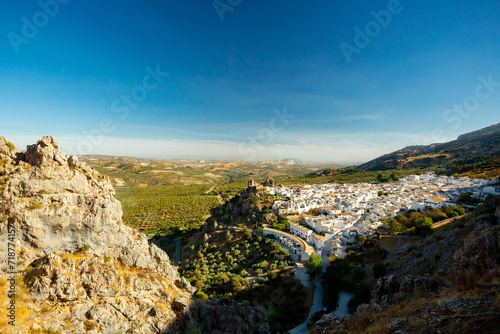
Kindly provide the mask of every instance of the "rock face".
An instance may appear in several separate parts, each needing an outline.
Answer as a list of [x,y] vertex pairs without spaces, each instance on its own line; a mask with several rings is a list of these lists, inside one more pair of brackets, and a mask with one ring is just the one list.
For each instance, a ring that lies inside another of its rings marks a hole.
[[232,333],[236,334],[249,333],[269,333],[269,324],[268,326],[265,310],[249,306],[248,300],[240,304],[228,299],[221,301],[212,300],[206,303],[196,304],[192,309],[191,317],[200,324],[198,328],[203,333],[211,333],[217,330],[224,333]]
[[[44,137],[35,145],[28,146],[24,153],[0,135],[0,248],[7,250],[7,225],[15,228],[15,239],[17,270],[21,275],[17,288],[22,291],[18,306],[26,310],[27,315],[18,321],[15,330],[1,322],[0,327],[15,333],[27,333],[33,330],[57,331],[67,334],[76,333],[184,333],[188,327],[199,328],[200,334],[217,330],[221,333],[267,333],[265,311],[235,303],[231,306],[218,306],[217,301],[194,302],[191,295],[197,290],[177,274],[177,270],[171,266],[167,254],[149,242],[144,235],[122,224],[122,209],[108,178],[102,176],[86,164],[78,161],[77,157],[63,154],[53,137]],[[0,280],[6,281],[7,257],[3,255],[0,259]],[[0,296],[0,304],[6,305],[10,302],[3,290]],[[233,332],[235,323],[242,328]]]
[[416,278],[406,275],[398,278],[393,275],[386,277],[381,277],[372,291],[372,298],[371,303],[386,305],[402,302],[408,299],[414,294],[425,294],[437,292],[442,286],[434,280],[426,278]]

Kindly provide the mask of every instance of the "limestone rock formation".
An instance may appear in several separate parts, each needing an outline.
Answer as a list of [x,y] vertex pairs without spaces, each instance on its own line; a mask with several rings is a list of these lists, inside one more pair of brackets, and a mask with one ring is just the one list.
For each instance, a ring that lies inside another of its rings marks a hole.
[[[8,274],[7,256],[0,256],[0,286],[6,285],[7,279],[15,276],[18,317],[15,329],[8,325],[4,314],[0,313],[0,328],[7,333],[28,333],[34,331],[50,331],[68,334],[93,333],[182,333],[191,328],[205,334],[217,329],[220,333],[268,333],[265,311],[240,304],[219,307],[218,301],[193,301],[192,294],[197,290],[177,274],[167,254],[135,230],[122,224],[122,210],[109,180],[74,156],[68,156],[60,150],[54,138],[46,137],[22,152],[0,135],[0,248],[6,251],[8,246],[7,230],[15,230],[14,244],[17,275]],[[0,292],[0,304],[4,310],[10,301],[3,288]]]

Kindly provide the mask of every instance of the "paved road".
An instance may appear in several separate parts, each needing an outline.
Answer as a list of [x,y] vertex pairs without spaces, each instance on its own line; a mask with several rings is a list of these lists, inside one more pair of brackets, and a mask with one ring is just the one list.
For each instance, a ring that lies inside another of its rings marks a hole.
[[299,263],[293,268],[295,275],[295,277],[300,280],[302,284],[304,287],[308,287],[310,286],[308,280],[309,282],[309,276],[306,271],[305,267],[300,263]]
[[318,312],[319,311],[324,310],[324,308],[322,304],[323,294],[323,288],[319,281],[316,282],[316,283],[312,306],[308,317],[307,320],[300,325],[289,331],[290,334],[306,334],[307,332],[307,323],[314,313]]
[[340,291],[339,296],[338,306],[336,310],[332,313],[335,315],[338,316],[343,316],[348,314],[348,303],[350,300],[354,295],[350,293],[344,291]]
[[[317,280],[315,286],[315,290],[313,299],[313,303],[308,317],[306,321],[300,325],[293,329],[288,332],[291,334],[307,334],[307,323],[314,313],[325,309],[322,303],[323,297],[323,288],[319,280]],[[331,238],[325,242],[325,245],[321,252],[322,264],[322,271],[325,271],[327,266],[329,265],[328,258],[327,254],[331,248],[330,244],[331,242]]]
[[175,266],[178,267],[181,259],[182,247],[182,240],[180,240],[177,242],[177,246],[175,260]]

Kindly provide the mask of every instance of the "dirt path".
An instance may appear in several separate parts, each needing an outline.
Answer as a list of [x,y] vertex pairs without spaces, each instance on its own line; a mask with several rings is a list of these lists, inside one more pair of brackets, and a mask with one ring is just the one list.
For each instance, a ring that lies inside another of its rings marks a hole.
[[[218,200],[220,205],[224,204],[224,200],[222,198],[220,194],[218,194],[217,197]],[[215,191],[216,187],[216,185],[214,186],[205,192],[205,194],[207,194],[211,192],[211,191]]]
[[470,215],[470,213],[464,215],[450,218],[440,221],[432,225],[432,229],[435,229],[448,224],[456,220],[457,219],[464,217],[468,215]]

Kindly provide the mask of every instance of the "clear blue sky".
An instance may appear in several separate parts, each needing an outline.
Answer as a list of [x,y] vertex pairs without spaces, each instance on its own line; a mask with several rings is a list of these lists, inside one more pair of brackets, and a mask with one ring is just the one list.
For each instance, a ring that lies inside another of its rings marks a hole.
[[[497,0],[436,2],[428,0],[374,1],[292,1],[232,0],[233,6],[226,0],[214,1],[72,1],[43,9],[36,1],[6,0],[1,4],[0,65],[0,132],[22,148],[44,135],[53,135],[68,154],[88,153],[161,158],[233,158],[242,160],[295,158],[309,161],[360,162],[411,144],[425,144],[453,139],[460,134],[500,122],[500,4]],[[158,85],[148,73],[158,68],[169,76],[160,76]],[[480,77],[495,84],[476,89],[482,82]],[[469,111],[452,107],[469,102]],[[377,24],[372,11],[391,15],[381,15]],[[122,100],[133,92],[138,100]],[[289,115],[283,121],[276,117],[284,111]],[[356,41],[357,30],[368,35]],[[144,90],[143,80],[151,90]]]

